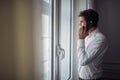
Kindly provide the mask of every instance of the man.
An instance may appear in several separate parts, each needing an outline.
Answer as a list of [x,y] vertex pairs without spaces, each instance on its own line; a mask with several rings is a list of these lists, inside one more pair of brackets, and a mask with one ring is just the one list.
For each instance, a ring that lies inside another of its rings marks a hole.
[[89,10],[85,10],[81,12],[80,13],[79,15],[80,21],[79,38],[77,47],[78,57],[78,68],[79,80],[101,80],[102,74],[102,66],[103,56],[107,49],[107,44],[105,36],[98,30],[98,28],[97,24],[99,19],[99,16],[97,12],[91,9],[87,9]]

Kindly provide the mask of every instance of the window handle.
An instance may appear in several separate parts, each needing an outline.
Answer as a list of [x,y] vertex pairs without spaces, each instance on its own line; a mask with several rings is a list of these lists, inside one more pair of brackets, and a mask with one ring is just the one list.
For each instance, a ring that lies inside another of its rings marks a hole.
[[60,43],[58,46],[57,44],[57,56],[61,59],[59,60],[63,60],[65,57],[65,51],[62,47],[61,49]]

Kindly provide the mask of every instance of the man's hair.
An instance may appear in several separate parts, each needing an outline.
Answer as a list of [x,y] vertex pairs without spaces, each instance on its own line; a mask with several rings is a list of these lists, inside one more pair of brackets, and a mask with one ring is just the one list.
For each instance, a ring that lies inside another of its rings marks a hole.
[[81,11],[79,15],[79,17],[82,16],[84,17],[86,22],[88,22],[92,21],[94,27],[97,27],[98,22],[99,18],[99,16],[97,12],[92,9],[86,9],[88,10]]

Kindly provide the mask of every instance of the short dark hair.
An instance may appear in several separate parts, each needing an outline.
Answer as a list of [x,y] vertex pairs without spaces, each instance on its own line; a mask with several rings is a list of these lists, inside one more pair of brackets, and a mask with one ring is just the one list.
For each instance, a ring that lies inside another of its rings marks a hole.
[[92,21],[94,27],[97,27],[98,22],[99,18],[99,16],[97,12],[92,9],[86,9],[88,10],[84,10],[80,12],[79,17],[82,16],[84,17],[86,22],[88,22]]

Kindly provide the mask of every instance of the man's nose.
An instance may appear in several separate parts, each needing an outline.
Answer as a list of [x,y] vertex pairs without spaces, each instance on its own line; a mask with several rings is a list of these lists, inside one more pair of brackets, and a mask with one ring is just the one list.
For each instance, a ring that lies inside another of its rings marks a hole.
[[83,27],[83,24],[80,23],[79,25],[82,27]]

